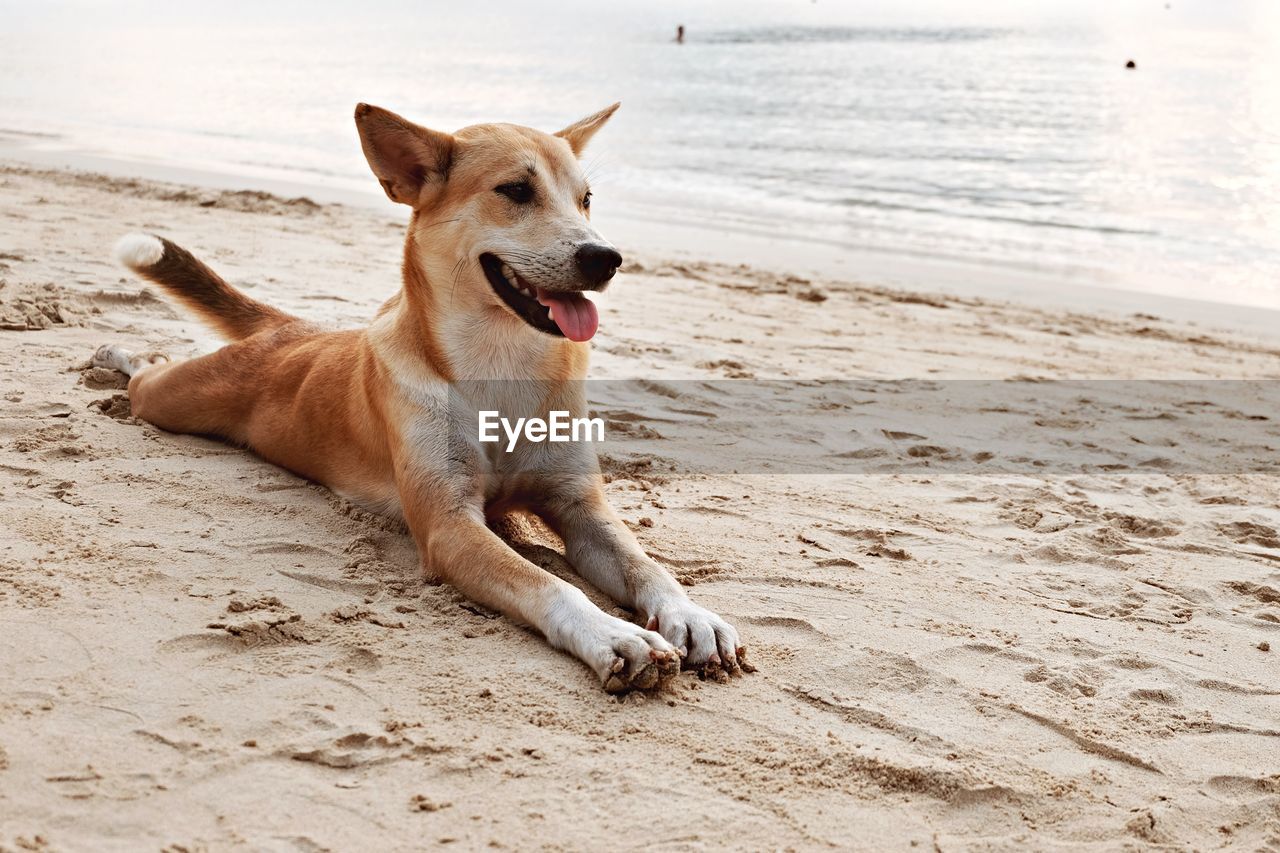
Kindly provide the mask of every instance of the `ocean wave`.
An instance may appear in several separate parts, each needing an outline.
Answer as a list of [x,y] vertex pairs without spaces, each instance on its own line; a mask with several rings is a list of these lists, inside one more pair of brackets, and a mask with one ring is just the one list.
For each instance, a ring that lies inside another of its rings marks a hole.
[[1002,38],[1015,34],[1017,30],[1007,29],[968,27],[934,28],[831,27],[778,26],[769,27],[712,31],[699,37],[698,41],[721,44],[854,43],[947,43],[958,42],[965,43]]
[[[982,212],[972,212],[919,205],[912,205],[869,199],[847,198],[833,201],[839,206],[877,209],[937,215],[942,216],[1022,225],[1039,228],[1049,228],[1082,231],[1104,234],[1118,234],[1138,236],[1159,236],[1159,232],[1145,229],[1138,229],[1107,225],[1093,225],[1038,218],[1021,217]],[[833,203],[824,199],[811,198],[812,201]]]

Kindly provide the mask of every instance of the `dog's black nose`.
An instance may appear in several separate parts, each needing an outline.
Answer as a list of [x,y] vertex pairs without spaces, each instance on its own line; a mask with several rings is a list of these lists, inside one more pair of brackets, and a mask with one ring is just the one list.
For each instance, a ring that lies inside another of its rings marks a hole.
[[619,252],[610,246],[599,244],[585,244],[577,249],[575,256],[576,263],[583,277],[589,284],[594,286],[603,284],[611,279],[623,260]]

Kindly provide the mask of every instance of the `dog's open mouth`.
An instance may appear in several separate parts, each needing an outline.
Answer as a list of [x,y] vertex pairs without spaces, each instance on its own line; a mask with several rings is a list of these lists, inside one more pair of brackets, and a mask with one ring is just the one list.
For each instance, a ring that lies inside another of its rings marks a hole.
[[493,254],[485,253],[478,257],[484,273],[495,293],[519,316],[529,325],[540,331],[579,342],[590,340],[598,329],[598,313],[595,305],[580,292],[552,292],[527,282],[508,264]]

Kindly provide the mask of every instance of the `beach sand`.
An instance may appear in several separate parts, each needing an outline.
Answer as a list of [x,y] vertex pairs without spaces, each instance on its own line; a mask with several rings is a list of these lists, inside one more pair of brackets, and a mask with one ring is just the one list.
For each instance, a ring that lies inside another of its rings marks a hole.
[[[189,357],[218,345],[209,333],[111,261],[110,246],[126,230],[155,230],[186,246],[252,295],[309,318],[356,326],[398,287],[403,223],[374,210],[10,165],[0,167],[0,398],[0,850],[411,849],[452,842],[460,849],[1053,849],[1071,846],[1259,849],[1280,844],[1280,499],[1275,474],[1121,469],[1104,473],[933,474],[926,468],[799,476],[670,471],[607,463],[609,498],[649,552],[741,630],[759,672],[718,685],[685,673],[658,695],[607,696],[585,668],[524,629],[418,577],[413,545],[401,529],[243,451],[204,438],[166,434],[130,417],[119,375],[85,366],[102,342]],[[753,267],[638,257],[604,300],[592,376],[623,379],[1272,378],[1280,371],[1280,337],[1269,341],[1146,316],[1107,316],[797,277]],[[528,524],[507,531],[529,558],[568,577],[552,537]],[[1133,418],[1160,417],[1188,400],[1157,388],[1131,402]],[[1225,450],[1265,461],[1280,443],[1271,412],[1243,411],[1277,441]],[[1041,417],[1025,425],[1067,442],[1080,422]]]

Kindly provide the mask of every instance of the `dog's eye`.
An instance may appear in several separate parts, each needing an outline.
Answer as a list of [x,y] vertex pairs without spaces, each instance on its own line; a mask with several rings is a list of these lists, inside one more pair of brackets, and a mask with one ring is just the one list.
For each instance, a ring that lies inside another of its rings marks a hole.
[[584,209],[589,209],[591,204],[592,194],[589,190],[582,199],[582,205]]
[[500,185],[495,188],[495,192],[504,195],[516,203],[523,204],[532,201],[534,194],[533,187],[527,182],[522,181]]

